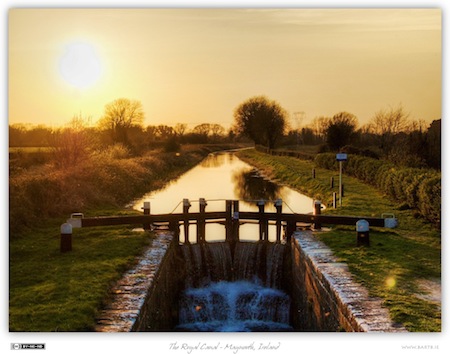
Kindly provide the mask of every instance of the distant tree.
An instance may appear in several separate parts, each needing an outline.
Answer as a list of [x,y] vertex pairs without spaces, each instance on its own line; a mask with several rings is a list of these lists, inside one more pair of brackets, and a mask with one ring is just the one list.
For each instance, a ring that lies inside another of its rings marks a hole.
[[428,165],[432,167],[437,169],[441,169],[441,119],[433,121],[428,129],[426,137],[427,143],[427,161]]
[[54,160],[57,166],[66,167],[74,166],[89,157],[91,151],[94,143],[93,136],[89,134],[88,122],[90,121],[90,118],[85,119],[80,115],[75,115],[65,127],[53,131],[52,137],[50,143],[53,153],[55,159]]
[[177,123],[174,128],[174,130],[175,134],[179,137],[182,137],[186,132],[187,128],[187,124],[183,123]]
[[225,131],[224,127],[219,124],[211,124],[210,129],[211,127],[211,134],[215,137],[217,137],[222,135],[226,132]]
[[409,120],[409,115],[404,111],[403,107],[400,105],[396,108],[383,109],[376,112],[369,124],[371,132],[375,134],[378,138],[378,146],[382,151],[387,156],[394,147],[395,136],[400,133],[407,131],[410,125]]
[[166,125],[158,125],[156,128],[156,135],[159,139],[163,141],[175,135],[175,131],[174,128]]
[[128,134],[130,129],[134,126],[138,126],[142,127],[144,116],[143,108],[141,102],[137,100],[132,100],[124,98],[119,98],[106,105],[103,117],[99,120],[99,126],[100,128],[109,132],[113,143],[121,143],[130,147],[130,143]]
[[313,121],[307,127],[311,128],[316,137],[320,140],[324,141],[326,137],[326,131],[328,127],[330,119],[329,117],[321,116],[313,119]]
[[326,130],[326,142],[331,150],[338,150],[344,146],[350,145],[352,141],[352,137],[354,136],[358,122],[356,116],[350,113],[346,112],[340,112],[332,117],[329,121],[328,126]]
[[281,139],[287,127],[287,112],[275,101],[270,100],[264,96],[257,96],[249,99],[238,106],[235,110],[234,115],[236,132],[249,138],[257,144],[261,144],[270,148],[274,148]]

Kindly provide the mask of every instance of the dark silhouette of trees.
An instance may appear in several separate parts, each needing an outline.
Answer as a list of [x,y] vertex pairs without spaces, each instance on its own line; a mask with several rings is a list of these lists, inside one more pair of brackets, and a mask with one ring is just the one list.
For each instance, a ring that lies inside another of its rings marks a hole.
[[234,115],[236,132],[245,136],[253,140],[256,144],[260,144],[266,146],[271,149],[275,148],[277,144],[282,138],[287,126],[287,112],[275,101],[270,100],[264,96],[257,96],[249,99],[238,106],[235,110]]
[[433,121],[428,129],[426,138],[427,144],[427,159],[428,165],[432,167],[441,170],[441,119]]
[[326,142],[331,150],[336,151],[347,145],[350,145],[355,134],[356,128],[358,123],[356,116],[350,113],[346,112],[341,112],[334,115],[329,121],[326,131]]
[[400,104],[397,108],[390,107],[389,109],[383,109],[376,112],[369,124],[369,128],[370,132],[374,133],[377,138],[378,146],[382,151],[384,155],[388,155],[395,146],[394,142],[397,134],[406,131],[409,125],[408,115]]
[[132,100],[125,98],[119,98],[110,103],[105,106],[104,114],[102,118],[100,119],[99,124],[100,129],[108,132],[110,136],[112,143],[121,143],[127,146],[131,146],[132,145],[129,140],[129,132],[132,127],[142,127],[144,116],[143,108],[141,102],[137,100]]

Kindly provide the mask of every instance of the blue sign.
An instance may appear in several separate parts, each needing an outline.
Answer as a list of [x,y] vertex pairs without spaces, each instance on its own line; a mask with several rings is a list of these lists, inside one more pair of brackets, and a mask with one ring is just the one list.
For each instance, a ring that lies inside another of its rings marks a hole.
[[337,161],[347,161],[347,154],[345,153],[339,153],[335,155],[337,156],[336,157]]

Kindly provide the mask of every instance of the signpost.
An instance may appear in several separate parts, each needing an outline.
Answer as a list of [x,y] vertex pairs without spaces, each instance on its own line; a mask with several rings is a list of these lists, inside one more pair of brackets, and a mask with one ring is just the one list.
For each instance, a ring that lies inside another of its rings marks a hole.
[[336,155],[336,159],[339,163],[339,205],[342,206],[342,163],[343,161],[347,161],[347,154],[345,153],[339,153],[337,154]]

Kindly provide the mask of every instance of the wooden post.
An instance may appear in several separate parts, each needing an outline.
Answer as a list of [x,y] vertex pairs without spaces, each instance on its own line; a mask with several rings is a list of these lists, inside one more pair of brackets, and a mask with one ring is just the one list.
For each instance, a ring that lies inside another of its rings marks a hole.
[[[314,203],[314,210],[313,215],[316,216],[320,216],[321,212],[321,201],[316,200]],[[316,220],[315,221],[313,225],[313,229],[318,230],[322,229],[321,228],[321,222]]]
[[197,222],[197,241],[198,243],[205,242],[206,231],[205,216],[205,212],[206,206],[207,204],[205,199],[200,197],[199,202],[199,207],[200,215]]
[[296,230],[296,224],[295,220],[288,220],[287,222],[286,233],[286,237],[288,242],[290,242],[293,234]]
[[173,234],[173,241],[174,241],[176,245],[178,245],[180,240],[179,239],[180,230],[179,228],[179,224],[178,220],[172,219],[169,222],[169,229]]
[[337,207],[337,193],[335,192],[333,192],[333,208],[336,209]]
[[183,199],[183,204],[184,224],[184,233],[185,243],[188,244],[190,243],[189,238],[189,219],[188,212],[189,214],[189,209],[191,205],[188,199]]
[[239,228],[240,224],[239,223],[239,200],[234,200],[233,202],[233,206],[232,225],[232,241],[234,242],[238,242],[240,238],[239,233]]
[[330,188],[333,189],[334,187],[334,179],[333,175],[330,179]]
[[[150,202],[146,201],[143,203],[143,207],[142,207],[144,215],[150,215]],[[149,231],[147,230],[151,230],[151,226],[150,223],[144,223],[143,226],[144,230]]]
[[65,223],[61,225],[60,232],[61,236],[60,241],[60,252],[63,253],[67,252],[72,250],[72,225],[68,223]]
[[264,241],[268,240],[268,223],[265,214],[264,209],[265,211],[265,201],[260,199],[257,203],[259,211],[259,237],[260,241]]
[[226,217],[225,224],[226,236],[226,240],[227,242],[231,242],[233,237],[233,233],[232,206],[232,201],[230,200],[226,200],[225,209],[226,207]]
[[312,170],[312,178],[315,179],[316,175],[316,173],[314,172],[316,172],[314,167]]
[[281,241],[281,221],[282,205],[282,201],[281,199],[277,199],[274,204],[277,213],[276,228],[276,241]]
[[345,197],[344,196],[344,184],[342,184],[341,187],[341,198]]
[[199,202],[200,214],[200,215],[197,222],[197,242],[205,242],[206,240],[206,233],[205,214],[205,210],[207,205],[205,198],[200,198]]

